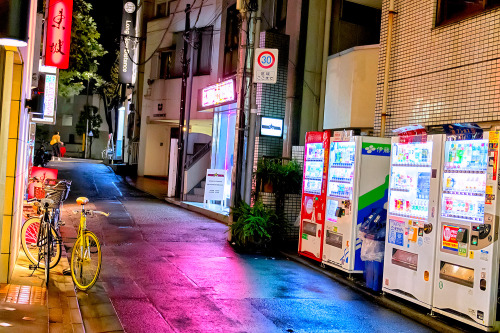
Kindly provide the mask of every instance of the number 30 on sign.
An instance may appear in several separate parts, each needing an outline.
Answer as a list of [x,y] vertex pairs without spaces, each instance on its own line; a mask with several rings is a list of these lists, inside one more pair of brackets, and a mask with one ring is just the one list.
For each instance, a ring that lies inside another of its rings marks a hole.
[[253,77],[254,83],[267,83],[273,84],[277,82],[278,56],[278,49],[272,49],[258,48],[255,53],[254,68],[254,75]]

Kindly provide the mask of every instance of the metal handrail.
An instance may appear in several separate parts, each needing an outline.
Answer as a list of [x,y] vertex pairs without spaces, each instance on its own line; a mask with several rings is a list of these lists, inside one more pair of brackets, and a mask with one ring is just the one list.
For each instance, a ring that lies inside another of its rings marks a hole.
[[212,143],[210,142],[209,142],[203,146],[198,152],[193,155],[187,160],[186,159],[185,170],[189,170],[191,166],[192,166],[199,160],[207,153],[211,151],[211,147]]

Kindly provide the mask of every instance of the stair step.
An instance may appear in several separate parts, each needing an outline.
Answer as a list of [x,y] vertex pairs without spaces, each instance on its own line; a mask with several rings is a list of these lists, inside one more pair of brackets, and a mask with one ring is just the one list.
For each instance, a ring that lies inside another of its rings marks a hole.
[[204,196],[202,195],[191,194],[187,194],[186,197],[186,201],[191,202],[198,202],[202,203],[203,202]]
[[194,193],[195,195],[199,195],[203,196],[204,194],[204,188],[194,188],[193,191],[194,189]]
[[206,181],[201,181],[201,188],[203,188],[204,190],[206,183]]

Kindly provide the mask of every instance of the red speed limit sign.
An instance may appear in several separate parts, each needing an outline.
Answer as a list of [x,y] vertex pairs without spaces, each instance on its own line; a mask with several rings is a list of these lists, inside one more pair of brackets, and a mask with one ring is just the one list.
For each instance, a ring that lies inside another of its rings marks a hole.
[[270,83],[272,84],[277,82],[278,56],[278,49],[270,49],[258,48],[255,53],[254,68],[254,72],[253,81],[256,83]]

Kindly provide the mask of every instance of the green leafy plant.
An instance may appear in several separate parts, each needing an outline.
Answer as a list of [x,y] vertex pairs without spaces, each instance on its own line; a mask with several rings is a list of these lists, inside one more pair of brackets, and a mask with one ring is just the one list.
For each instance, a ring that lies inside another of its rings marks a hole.
[[273,234],[279,221],[278,217],[274,211],[266,207],[261,201],[257,201],[252,207],[244,202],[240,202],[236,207],[232,207],[231,214],[233,218],[233,222],[230,226],[229,231],[235,244],[241,247],[247,248],[251,246],[255,246],[260,247],[269,242],[273,239]]
[[281,158],[263,158],[258,161],[256,170],[254,174],[256,181],[256,190],[254,193],[254,199],[258,201],[259,192],[263,191],[267,187],[263,184],[271,184],[267,188],[271,187],[272,191],[271,192],[275,194],[275,207],[278,214],[283,214],[284,210],[285,194],[296,194],[301,192],[302,178],[302,167],[295,161],[285,161]]

